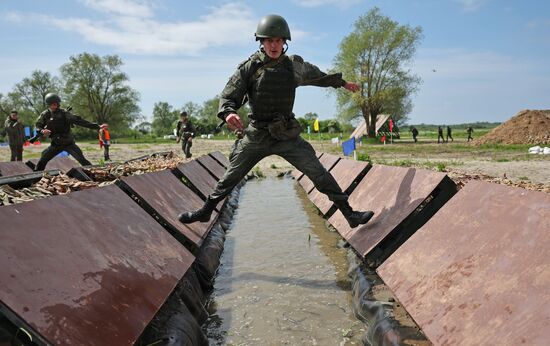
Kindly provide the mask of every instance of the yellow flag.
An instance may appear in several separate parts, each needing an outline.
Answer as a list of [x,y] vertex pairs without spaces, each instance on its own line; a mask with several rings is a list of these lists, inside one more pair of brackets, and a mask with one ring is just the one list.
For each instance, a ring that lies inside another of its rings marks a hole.
[[319,131],[319,123],[318,119],[316,119],[313,125],[314,131],[320,132]]

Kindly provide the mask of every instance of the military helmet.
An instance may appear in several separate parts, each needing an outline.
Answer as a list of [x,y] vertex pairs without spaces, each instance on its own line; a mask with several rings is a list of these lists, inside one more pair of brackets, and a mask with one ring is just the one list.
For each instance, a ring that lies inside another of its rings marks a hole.
[[61,98],[56,94],[52,93],[48,93],[45,97],[45,102],[48,106],[54,103],[56,103],[60,104],[61,102]]
[[285,19],[278,15],[268,15],[263,17],[258,24],[257,29],[255,35],[256,41],[260,40],[264,38],[276,37],[280,37],[286,40],[291,40],[291,36],[289,27]]

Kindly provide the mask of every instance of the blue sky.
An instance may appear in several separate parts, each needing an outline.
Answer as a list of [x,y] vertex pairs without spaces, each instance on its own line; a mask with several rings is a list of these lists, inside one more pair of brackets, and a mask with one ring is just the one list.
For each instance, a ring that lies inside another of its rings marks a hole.
[[[353,22],[376,5],[385,15],[402,24],[422,27],[424,36],[410,70],[424,79],[418,93],[413,96],[414,109],[409,115],[410,123],[450,124],[480,121],[505,121],[522,109],[550,109],[550,1],[540,0],[511,1],[483,0],[389,0],[385,1],[333,0],[246,1],[110,0],[1,0],[0,5],[0,41],[3,47],[0,59],[0,94],[10,92],[14,85],[37,69],[58,75],[60,66],[68,61],[70,56],[85,52],[101,55],[119,55],[125,63],[122,70],[130,76],[130,85],[141,94],[140,106],[144,116],[150,118],[155,101],[166,101],[178,108],[190,101],[200,104],[218,94],[238,64],[258,48],[253,36],[258,21],[264,15],[274,13],[285,16],[293,33],[288,54],[296,54],[326,70],[331,67],[341,40],[353,30]],[[310,111],[319,114],[321,119],[334,118],[336,110],[335,96],[321,88],[306,87],[298,89],[295,112],[298,117]]]

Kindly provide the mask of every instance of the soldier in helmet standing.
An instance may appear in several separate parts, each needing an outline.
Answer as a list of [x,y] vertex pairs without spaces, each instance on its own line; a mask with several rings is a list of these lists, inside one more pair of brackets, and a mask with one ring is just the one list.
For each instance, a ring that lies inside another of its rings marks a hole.
[[12,110],[6,120],[4,125],[5,127],[5,131],[8,137],[8,140],[11,153],[11,161],[22,161],[23,151],[23,147],[26,140],[24,129],[24,126],[20,120],[18,116],[18,111]]
[[[243,134],[243,138],[237,141],[230,156],[230,164],[225,174],[218,183],[213,193],[209,196],[201,209],[180,214],[179,219],[182,223],[205,222],[209,220],[212,212],[217,203],[225,197],[261,159],[273,154],[281,156],[309,177],[319,191],[326,194],[342,212],[351,227],[356,227],[369,221],[373,215],[372,211],[360,212],[354,211],[348,203],[348,197],[341,189],[331,174],[321,165],[312,146],[300,137],[301,129],[292,111],[295,97],[295,89],[299,86],[312,85],[322,87],[344,88],[355,93],[360,88],[357,84],[345,81],[340,73],[326,75],[317,67],[305,61],[298,55],[286,55],[287,43],[291,38],[289,27],[284,18],[277,15],[268,15],[259,22],[255,35],[257,41],[261,43],[259,50],[238,66],[237,70],[229,80],[221,94],[218,117],[225,121],[230,129]],[[251,110],[249,126],[245,129],[237,111],[244,103],[248,100]]]
[[74,137],[71,133],[70,129],[73,124],[96,130],[100,129],[99,125],[88,121],[64,109],[60,108],[61,99],[57,94],[49,93],[45,98],[48,109],[41,113],[36,123],[36,129],[45,137],[51,137],[51,145],[43,151],[41,156],[35,168],[36,171],[41,171],[45,169],[47,163],[58,154],[63,151],[67,151],[71,155],[82,165],[92,165],[84,156],[81,150],[75,143]]

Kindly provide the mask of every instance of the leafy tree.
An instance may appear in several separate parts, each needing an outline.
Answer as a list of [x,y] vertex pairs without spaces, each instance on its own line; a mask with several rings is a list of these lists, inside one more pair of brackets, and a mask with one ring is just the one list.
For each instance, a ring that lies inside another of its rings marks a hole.
[[151,132],[152,130],[152,123],[144,121],[135,126],[134,129],[142,134],[147,134]]
[[154,104],[153,114],[152,131],[156,136],[161,136],[169,134],[173,134],[174,125],[177,121],[179,117],[179,111],[173,109],[173,107],[166,102],[158,102]]
[[127,85],[129,78],[125,73],[121,72],[122,61],[117,55],[101,57],[95,54],[83,53],[76,56],[70,57],[70,61],[62,66],[60,70],[65,83],[64,90],[67,100],[73,107],[75,112],[85,117],[93,119],[97,123],[108,123],[112,129],[121,129],[128,128],[139,116],[139,93]]
[[412,107],[410,96],[417,91],[417,87],[421,81],[419,77],[412,74],[407,66],[412,62],[417,46],[422,38],[422,27],[411,27],[407,25],[401,25],[380,13],[379,8],[374,8],[355,22],[355,30],[343,39],[340,45],[340,50],[335,59],[335,69],[342,72],[346,80],[356,81],[360,86],[360,91],[356,93],[345,92],[341,90],[337,90],[337,99],[340,110],[340,118],[347,121],[361,116],[366,120],[369,136],[375,136],[376,117],[380,114],[391,114],[394,120],[398,121],[411,111]]
[[328,120],[326,125],[327,127],[327,131],[330,133],[337,133],[341,131],[341,128],[339,123],[335,119],[331,119],[329,120]]
[[309,112],[305,114],[303,118],[307,121],[312,123],[320,116],[316,115],[318,114],[313,112]]
[[189,102],[185,103],[180,112],[182,111],[186,111],[190,118],[191,117],[195,117],[195,118],[199,116],[201,111],[201,107],[199,104],[192,102]]
[[35,118],[37,116],[46,109],[45,96],[49,93],[58,93],[61,88],[59,78],[53,76],[48,72],[43,72],[39,70],[32,71],[31,77],[26,77],[20,82],[16,84],[13,91],[10,96],[12,97],[19,106],[24,108],[18,111],[33,113]]
[[[197,131],[204,133],[208,132],[209,133],[213,132],[216,127],[221,121],[217,116],[219,107],[219,96],[217,96],[204,102],[202,107],[198,115],[198,122]],[[248,103],[240,108],[237,112],[246,127],[248,121],[248,114],[250,110]]]

